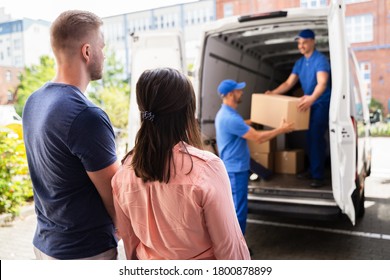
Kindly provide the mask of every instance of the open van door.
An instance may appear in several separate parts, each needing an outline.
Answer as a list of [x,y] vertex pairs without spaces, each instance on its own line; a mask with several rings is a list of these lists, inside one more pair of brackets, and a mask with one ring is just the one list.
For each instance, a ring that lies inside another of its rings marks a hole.
[[168,67],[176,69],[184,73],[185,65],[183,42],[181,33],[179,32],[164,32],[142,33],[132,35],[131,62],[131,88],[129,116],[129,128],[128,149],[131,150],[134,146],[135,138],[140,126],[140,112],[139,112],[136,100],[136,84],[143,71],[160,67]]
[[340,208],[349,218],[354,225],[355,223],[355,211],[353,202],[351,196],[355,188],[356,160],[356,140],[354,126],[351,117],[350,76],[348,58],[348,45],[346,36],[344,16],[345,12],[345,6],[342,0],[332,0],[330,6],[328,19],[329,33],[329,44],[331,49],[336,50],[330,53],[332,83],[332,87],[329,118],[329,127],[331,156],[332,184],[334,199]]

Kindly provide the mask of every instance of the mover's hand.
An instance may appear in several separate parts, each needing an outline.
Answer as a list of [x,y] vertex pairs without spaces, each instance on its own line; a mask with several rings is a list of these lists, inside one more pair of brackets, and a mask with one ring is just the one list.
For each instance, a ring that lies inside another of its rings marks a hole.
[[314,102],[316,100],[312,97],[314,96],[307,95],[305,95],[301,97],[297,107],[299,111],[307,111],[311,106]]
[[288,122],[284,119],[283,119],[279,128],[280,128],[283,133],[288,133],[294,130],[294,122]]
[[270,95],[274,94],[273,91],[269,90],[267,90],[267,92],[266,90],[264,94],[269,94]]

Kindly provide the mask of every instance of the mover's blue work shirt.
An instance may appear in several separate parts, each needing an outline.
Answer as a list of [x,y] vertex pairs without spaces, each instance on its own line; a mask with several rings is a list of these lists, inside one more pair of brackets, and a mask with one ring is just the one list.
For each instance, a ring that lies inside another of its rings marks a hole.
[[87,99],[78,88],[64,84],[48,83],[30,96],[26,103],[23,115],[24,137],[30,173],[34,190],[34,198],[38,222],[33,242],[34,246],[46,254],[55,258],[64,259],[84,258],[94,256],[117,246],[113,224],[94,185],[88,176],[86,170],[91,172],[100,170],[114,163],[117,159],[115,152],[115,136],[107,115]]
[[250,126],[246,124],[241,116],[234,109],[229,106],[222,104],[222,105],[216,116],[215,122],[216,132],[216,138],[220,157],[223,161],[228,172],[241,172],[250,170],[250,154],[246,139],[241,137],[248,132],[250,128]]
[[322,54],[315,49],[312,55],[308,59],[303,55],[295,64],[293,68],[292,73],[298,75],[303,91],[305,95],[311,95],[313,92],[317,84],[317,72],[327,72],[329,76],[326,89],[323,93],[314,103],[320,103],[324,102],[329,103],[330,101],[331,88],[330,83],[330,65],[328,59]]

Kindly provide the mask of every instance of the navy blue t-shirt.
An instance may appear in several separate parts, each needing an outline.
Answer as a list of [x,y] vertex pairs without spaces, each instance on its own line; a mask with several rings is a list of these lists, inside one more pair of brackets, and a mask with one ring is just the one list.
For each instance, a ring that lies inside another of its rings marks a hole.
[[98,171],[112,164],[117,160],[115,146],[115,136],[108,117],[103,111],[87,99],[79,89],[70,85],[54,83],[47,83],[31,95],[26,103],[23,114],[23,130],[29,168],[34,190],[34,199],[38,222],[33,242],[34,246],[49,256],[60,259],[74,259],[90,257],[101,253],[117,246],[113,224],[94,185],[85,171]]

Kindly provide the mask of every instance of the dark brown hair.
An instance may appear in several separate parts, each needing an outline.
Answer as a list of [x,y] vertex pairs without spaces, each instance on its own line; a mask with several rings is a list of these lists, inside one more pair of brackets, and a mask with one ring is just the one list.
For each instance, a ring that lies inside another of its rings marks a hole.
[[175,69],[167,68],[159,68],[152,70],[147,70],[142,73],[136,85],[136,97],[138,106],[141,113],[141,126],[136,136],[135,145],[134,149],[128,154],[124,158],[123,162],[129,154],[133,154],[132,163],[136,175],[146,181],[158,181],[168,183],[171,176],[171,163],[173,163],[173,155],[172,150],[175,145],[183,141],[198,148],[202,146],[198,124],[195,118],[195,111],[196,107],[195,94],[191,83],[187,77]]
[[86,42],[83,42],[91,32],[95,32],[102,26],[103,22],[98,16],[90,12],[86,11],[73,10],[69,10],[62,13],[58,16],[52,24],[50,30],[50,37],[52,48],[55,55],[59,50],[71,52],[77,51],[77,47]]

